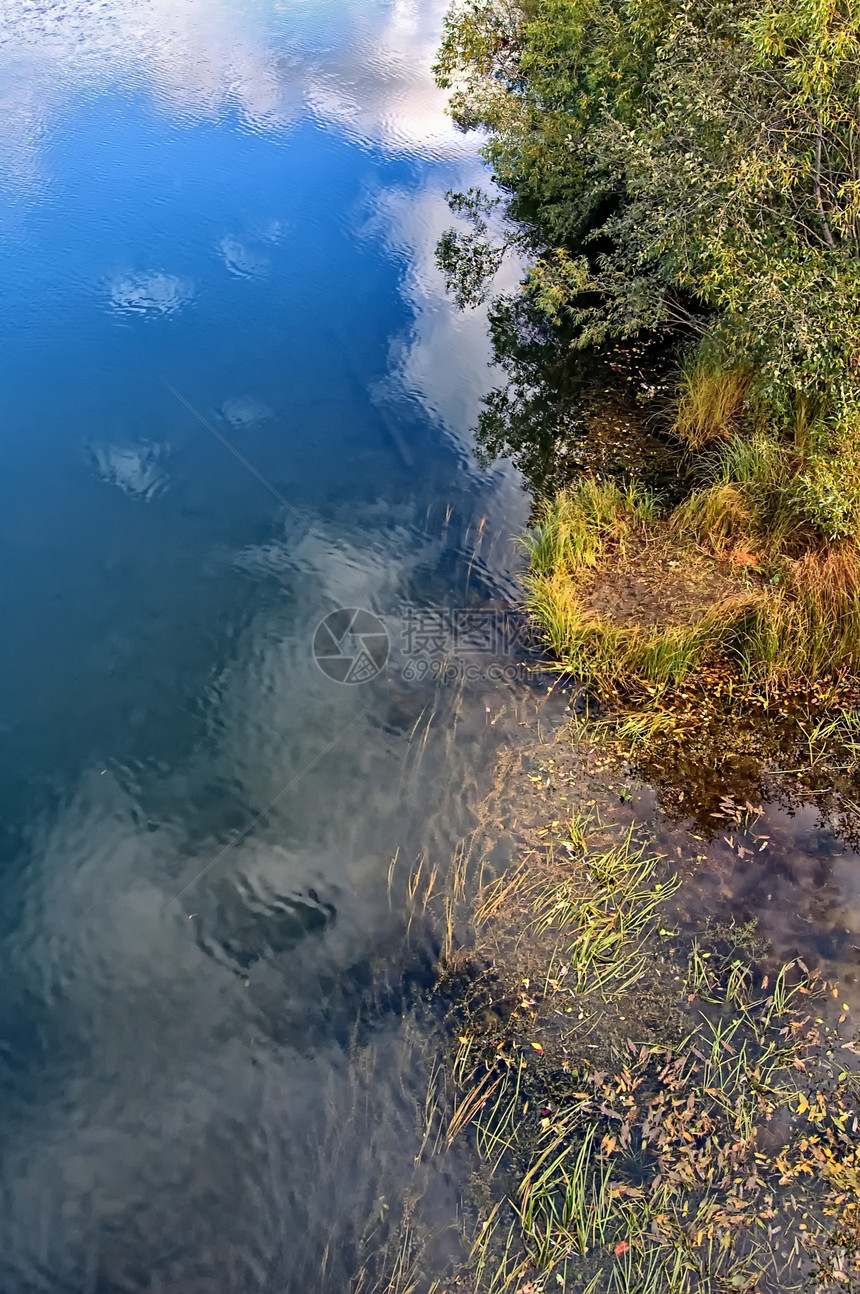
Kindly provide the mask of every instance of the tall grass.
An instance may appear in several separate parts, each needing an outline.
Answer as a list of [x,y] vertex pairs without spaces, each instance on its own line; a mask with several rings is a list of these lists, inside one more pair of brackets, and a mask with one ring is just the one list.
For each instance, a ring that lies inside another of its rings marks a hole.
[[765,430],[758,430],[749,435],[736,435],[710,457],[705,469],[705,484],[678,506],[672,517],[672,527],[678,535],[689,535],[719,553],[731,548],[751,548],[765,563],[789,551],[806,549],[815,539],[813,528],[804,518],[798,503],[799,471],[803,461]]
[[860,667],[860,559],[856,545],[850,543],[811,552],[785,565],[783,583],[762,600],[733,646],[744,677],[773,684],[802,680],[810,682],[836,674],[855,673]]
[[657,503],[653,493],[632,484],[623,489],[614,481],[589,478],[579,483],[576,487],[542,503],[539,508],[536,525],[525,539],[532,571],[539,575],[548,575],[560,571],[572,572],[595,566],[608,540],[623,546],[633,527],[648,525],[657,518]]
[[698,450],[735,435],[742,427],[752,384],[752,374],[749,369],[725,368],[717,352],[713,347],[696,351],[683,366],[678,382],[676,414],[673,429],[678,438],[692,449]]

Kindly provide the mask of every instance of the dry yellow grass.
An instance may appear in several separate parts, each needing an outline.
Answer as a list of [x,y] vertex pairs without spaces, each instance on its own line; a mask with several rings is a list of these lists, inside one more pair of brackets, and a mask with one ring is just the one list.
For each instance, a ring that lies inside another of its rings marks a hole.
[[693,450],[700,450],[719,441],[728,440],[741,430],[751,388],[751,374],[749,370],[723,368],[716,356],[698,354],[683,368],[678,385],[677,408],[673,429],[678,438]]

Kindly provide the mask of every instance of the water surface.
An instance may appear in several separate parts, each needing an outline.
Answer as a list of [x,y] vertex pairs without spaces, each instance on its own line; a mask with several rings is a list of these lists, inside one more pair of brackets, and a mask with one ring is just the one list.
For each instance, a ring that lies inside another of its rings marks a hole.
[[[397,878],[422,858],[444,865],[466,831],[513,693],[483,651],[466,687],[405,670],[404,608],[497,607],[510,594],[526,500],[513,473],[476,468],[467,433],[489,380],[484,318],[452,311],[432,261],[434,240],[447,221],[445,190],[476,178],[473,144],[448,125],[428,72],[441,21],[441,6],[343,0],[154,0],[150,3],[40,0],[0,5],[0,233],[4,294],[0,325],[0,574],[4,629],[0,651],[0,827],[3,845],[0,1002],[0,1288],[11,1291],[211,1291],[345,1289],[372,1251],[374,1228],[391,1208],[393,1145],[411,1165],[416,1128],[406,1091],[425,1080],[420,1046],[402,1022],[403,981],[423,975],[435,937],[404,930]],[[316,623],[335,608],[356,605],[382,616],[392,638],[389,666],[364,686],[342,687],[318,669],[310,649]],[[447,1208],[457,1197],[454,1179],[435,1185]]]

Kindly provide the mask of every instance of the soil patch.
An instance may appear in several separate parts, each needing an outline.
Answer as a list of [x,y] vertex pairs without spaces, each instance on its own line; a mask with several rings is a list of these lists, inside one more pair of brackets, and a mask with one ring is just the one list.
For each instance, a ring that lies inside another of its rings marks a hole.
[[619,626],[664,627],[695,624],[718,602],[746,594],[761,583],[760,577],[746,568],[741,570],[726,560],[720,560],[698,548],[681,547],[666,525],[635,536],[623,549],[604,555],[599,571],[582,592],[582,605],[588,611]]

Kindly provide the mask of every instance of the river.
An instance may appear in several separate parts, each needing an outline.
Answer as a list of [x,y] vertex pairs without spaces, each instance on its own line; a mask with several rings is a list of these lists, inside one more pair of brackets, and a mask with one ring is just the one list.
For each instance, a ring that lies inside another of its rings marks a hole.
[[[2,330],[0,808],[3,853],[0,1000],[0,1288],[7,1292],[345,1290],[403,1180],[387,1161],[412,1163],[412,1115],[402,1087],[427,1080],[403,1032],[400,981],[427,966],[436,935],[405,936],[398,886],[419,861],[446,866],[463,834],[519,683],[503,613],[520,559],[511,538],[527,518],[527,500],[515,472],[475,466],[468,432],[490,379],[484,315],[456,313],[434,264],[434,241],[449,220],[444,194],[479,177],[474,141],[453,129],[429,74],[443,7],[381,0],[116,0],[0,5],[0,252],[3,268]],[[332,621],[346,669],[361,656],[361,681],[343,683],[314,634],[338,608],[362,608],[382,622]],[[380,999],[378,966],[391,968]]]

